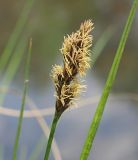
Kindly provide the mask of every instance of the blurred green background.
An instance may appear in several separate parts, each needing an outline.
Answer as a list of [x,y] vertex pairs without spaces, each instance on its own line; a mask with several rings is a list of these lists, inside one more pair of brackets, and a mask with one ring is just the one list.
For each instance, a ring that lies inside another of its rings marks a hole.
[[[63,1],[65,0],[56,1],[32,0],[34,1],[27,20],[20,35],[19,40],[23,38],[23,36],[31,36],[33,39],[33,53],[31,69],[31,74],[34,83],[34,87],[37,87],[37,89],[44,89],[43,85],[48,84],[49,78],[49,73],[51,69],[51,66],[57,62],[57,58],[61,59],[60,51],[58,50],[62,47],[63,37],[67,34],[69,34],[79,28],[80,23],[87,19],[92,19],[94,23],[95,28],[93,34],[94,39],[93,44],[95,44],[105,30],[109,27],[115,29],[114,34],[106,46],[98,60],[95,65],[96,75],[100,77],[103,81],[107,77],[107,73],[111,65],[113,58],[115,52],[119,41],[120,36],[130,8],[132,1],[128,0],[117,1],[109,0],[102,0],[104,1],[96,0],[91,0]],[[138,74],[133,73],[137,73],[138,63],[137,44],[138,40],[137,25],[137,17],[136,17],[131,33],[129,37],[118,75],[116,84],[114,88],[117,89],[129,90],[134,91],[138,91],[137,83],[138,79]],[[1,0],[0,4],[0,34],[1,32],[0,40],[0,52],[1,54],[11,34],[15,27],[16,23],[20,18],[21,12],[26,2],[22,0],[18,1],[14,0],[8,1]],[[22,75],[22,67],[25,61],[22,61],[18,73],[20,73],[18,78],[23,79]],[[15,52],[13,50],[12,54]]]
[[[112,63],[114,56],[116,50],[132,3],[132,0],[79,0],[73,1],[61,0],[57,1],[51,0],[0,0],[0,60],[1,60],[4,53],[9,53],[9,58],[2,69],[0,61],[0,72],[1,87],[6,86],[10,83],[10,88],[14,88],[21,91],[23,85],[25,60],[27,56],[27,50],[30,37],[33,39],[32,56],[30,72],[29,95],[39,108],[44,108],[54,104],[54,98],[52,97],[54,93],[54,88],[50,76],[52,65],[62,63],[62,57],[59,50],[62,47],[63,37],[75,31],[79,28],[81,22],[88,19],[92,19],[95,28],[93,31],[93,47],[96,44],[103,34],[110,29],[111,35],[96,62],[86,76],[86,84],[89,86],[86,93],[86,97],[90,97],[101,93],[102,88],[106,80],[108,72]],[[128,137],[137,137],[134,133],[138,133],[138,127],[135,126],[138,121],[137,103],[126,100],[120,102],[110,103],[118,108],[106,112],[103,122],[103,125],[99,131],[99,141],[95,144],[94,153],[95,160],[101,158],[104,160],[114,159],[119,160],[125,159],[126,160],[137,160],[138,152],[135,138],[129,144]],[[57,132],[57,138],[62,157],[66,160],[77,160],[79,156],[86,133],[89,126],[89,123],[94,112],[94,108],[90,108],[72,111],[68,114],[66,113]],[[138,94],[138,34],[137,30],[138,26],[138,12],[128,39],[115,83],[112,92],[115,93],[131,93]],[[0,120],[0,139],[3,156],[2,160],[10,160],[17,123],[17,119],[15,118],[1,115]],[[33,118],[24,120],[23,130],[19,152],[24,151],[26,155],[26,158],[18,158],[28,160],[30,155],[43,133]],[[21,99],[11,93],[7,93],[5,99],[3,106],[10,108],[19,109]],[[125,142],[131,147],[120,151],[113,150],[113,154],[109,156],[103,153],[107,151],[112,152],[111,146],[115,146],[114,136],[112,137],[116,132],[118,143],[122,138],[126,132],[126,138],[122,143],[122,147],[127,146]],[[44,154],[40,152],[40,157],[35,160],[41,160]],[[12,36],[9,47],[7,47],[11,34]],[[125,120],[120,124],[121,117],[125,117]],[[78,154],[75,153],[74,147],[77,148]],[[51,118],[46,119],[49,125]],[[75,136],[79,135],[75,143]],[[76,133],[67,133],[73,130]],[[12,73],[14,67],[16,74]],[[1,88],[1,96],[4,94]],[[11,135],[7,134],[10,129]],[[11,60],[13,60],[12,66],[10,64]],[[32,137],[32,130],[35,134]],[[14,65],[19,62],[20,65]],[[124,109],[119,106],[123,107],[128,106]],[[5,135],[8,137],[4,140]],[[64,140],[67,145],[63,144]],[[6,52],[4,48],[8,48]],[[116,155],[120,155],[117,159]],[[133,131],[130,135],[130,130]],[[117,129],[113,130],[115,126]],[[110,141],[109,146],[107,143]],[[13,74],[13,79],[11,78]],[[127,127],[127,125],[132,127]]]

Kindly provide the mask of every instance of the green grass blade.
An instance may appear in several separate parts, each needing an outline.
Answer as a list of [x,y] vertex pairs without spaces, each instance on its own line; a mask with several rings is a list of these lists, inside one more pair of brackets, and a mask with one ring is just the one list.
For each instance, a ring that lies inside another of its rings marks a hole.
[[12,159],[15,160],[16,160],[16,156],[17,152],[19,139],[21,131],[23,116],[24,109],[26,97],[28,87],[29,71],[30,62],[31,58],[32,48],[32,40],[30,40],[29,50],[28,54],[27,61],[25,68],[25,79],[23,93],[22,102],[21,107],[20,114],[18,122],[18,126],[16,134],[15,142],[13,151],[13,155]]
[[[18,68],[23,56],[23,54],[25,51],[27,45],[26,40],[27,42],[27,37],[23,37],[20,41],[16,48],[14,53],[8,65],[3,77],[5,77],[2,80],[2,85],[5,86],[6,84],[7,88],[8,90],[8,87],[13,79],[18,69]],[[4,100],[6,94],[2,94],[1,96],[0,94],[0,104],[2,104]]]
[[107,44],[113,35],[114,33],[114,28],[112,27],[108,27],[103,33],[94,46],[92,50],[92,64],[91,65],[93,66],[100,55]]
[[88,134],[86,138],[82,152],[80,156],[80,160],[87,160],[88,156],[89,156],[90,150],[92,146],[93,142],[95,136],[101,120],[103,113],[106,102],[109,95],[109,93],[112,87],[114,80],[116,76],[119,65],[126,42],[129,33],[131,28],[132,23],[134,18],[138,3],[138,0],[134,0],[133,4],[124,29],[119,45],[119,46],[116,53],[111,69],[108,77],[100,100],[96,111],[88,132]]
[[27,153],[27,149],[26,146],[23,146],[21,150],[20,156],[20,160],[26,160]]
[[27,2],[26,2],[22,12],[19,18],[19,19],[16,24],[15,28],[12,33],[3,52],[0,59],[0,70],[3,71],[3,70],[7,64],[12,52],[13,52],[14,48],[15,47],[19,37],[21,33],[22,32],[27,20],[29,14],[31,10],[33,4],[35,0],[27,0]]
[[3,84],[9,85],[9,84],[13,79],[15,75],[15,73],[16,73],[20,63],[23,57],[23,53],[24,53],[27,46],[26,40],[27,42],[27,37],[25,37],[20,41],[19,45],[17,45],[16,49],[10,61],[4,74],[4,77],[2,81],[3,81]]
[[29,160],[38,160],[39,158],[40,152],[41,154],[43,147],[44,149],[45,144],[44,143],[45,137],[42,137],[37,144],[34,149],[30,156],[29,155]]

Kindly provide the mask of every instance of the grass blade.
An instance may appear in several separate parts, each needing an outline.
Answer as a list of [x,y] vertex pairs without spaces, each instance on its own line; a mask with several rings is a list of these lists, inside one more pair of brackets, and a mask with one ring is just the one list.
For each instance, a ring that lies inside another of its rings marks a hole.
[[113,35],[114,33],[114,28],[110,27],[108,27],[103,33],[98,40],[94,46],[92,50],[92,64],[91,65],[93,66],[98,58],[102,52],[106,45],[109,41]]
[[15,73],[16,73],[20,63],[23,57],[23,53],[25,52],[27,45],[26,40],[27,42],[27,37],[23,37],[17,46],[15,51],[13,55],[12,56],[12,57],[8,65],[4,74],[3,82],[2,84],[9,86],[10,83],[13,79],[15,75]]
[[[7,88],[6,88],[8,91],[8,88],[15,75],[15,73],[16,73],[21,61],[27,45],[26,43],[27,37],[25,37],[22,39],[21,40],[17,46],[13,55],[8,65],[2,80],[2,86],[7,86]],[[7,95],[5,94],[1,94],[0,97],[0,103],[2,106],[5,96]]]
[[28,86],[29,70],[30,62],[31,58],[32,46],[32,40],[30,40],[29,49],[27,60],[27,62],[25,68],[25,79],[23,93],[22,102],[21,107],[20,114],[18,122],[18,126],[16,134],[15,142],[13,152],[13,160],[16,160],[16,156],[17,152],[19,139],[21,131],[23,116],[24,109],[26,97]]
[[45,144],[43,143],[45,139],[44,135],[42,138],[41,136],[41,138],[35,147],[33,151],[29,157],[29,160],[38,160],[39,158],[40,152],[41,154],[43,147],[44,149]]
[[133,4],[124,29],[119,45],[113,62],[110,72],[108,77],[100,100],[96,111],[88,132],[88,134],[86,138],[82,152],[80,158],[80,160],[87,160],[87,159],[89,155],[90,150],[92,146],[93,142],[95,136],[101,120],[103,113],[106,102],[109,95],[109,93],[112,87],[114,80],[116,76],[119,65],[126,42],[129,33],[131,28],[132,23],[134,18],[138,3],[138,0],[134,0]]
[[27,158],[26,159],[27,155],[27,150],[26,146],[23,146],[21,150],[20,156],[20,160],[26,160]]
[[22,32],[26,22],[31,9],[33,4],[35,0],[27,0],[27,2],[26,2],[22,12],[19,18],[19,19],[16,24],[15,28],[12,33],[3,52],[0,59],[0,70],[3,71],[3,70],[7,64],[12,52],[13,52],[14,48],[15,47],[19,37],[21,33]]

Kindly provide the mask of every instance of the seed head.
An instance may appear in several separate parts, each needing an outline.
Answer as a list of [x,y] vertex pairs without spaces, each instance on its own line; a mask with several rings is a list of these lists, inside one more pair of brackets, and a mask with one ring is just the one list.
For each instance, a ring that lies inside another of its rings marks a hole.
[[93,23],[90,21],[92,20],[88,20],[81,24],[80,29],[70,35],[67,35],[67,37],[64,37],[64,41],[61,50],[61,52],[63,56],[63,63],[64,63],[63,67],[58,65],[55,65],[52,70],[52,79],[53,79],[56,91],[56,108],[57,112],[62,112],[70,106],[73,101],[80,93],[85,87],[80,82],[78,79],[77,74],[81,76],[85,75],[88,68],[90,68],[90,60],[91,62],[90,55],[90,48],[92,44],[92,35],[90,35],[90,31],[91,32],[93,28]]
[[81,76],[85,74],[87,69],[90,68],[90,64],[89,63],[91,59],[90,58],[90,51],[89,49],[92,44],[92,35],[90,35],[91,30],[92,32],[93,27],[93,23],[89,20],[81,24],[80,29],[70,35],[69,34],[66,38],[65,36],[64,39],[63,45],[61,49],[61,52],[63,55],[65,69],[68,75],[71,76],[75,76],[76,74],[80,74]]

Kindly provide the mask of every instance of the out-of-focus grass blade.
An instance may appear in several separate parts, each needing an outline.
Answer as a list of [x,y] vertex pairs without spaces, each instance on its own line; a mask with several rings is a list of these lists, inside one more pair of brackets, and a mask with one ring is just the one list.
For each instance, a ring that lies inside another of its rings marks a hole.
[[87,160],[88,157],[92,146],[93,142],[94,139],[102,117],[106,102],[113,84],[115,78],[117,73],[120,61],[121,60],[124,49],[128,36],[129,33],[132,25],[133,20],[135,16],[136,11],[138,4],[138,0],[134,0],[131,8],[130,13],[127,20],[119,45],[112,65],[110,71],[104,88],[103,91],[102,95],[97,108],[93,119],[89,129],[88,134],[86,138],[82,152],[80,158],[80,160]]
[[113,35],[114,33],[114,28],[112,27],[108,27],[103,33],[98,40],[94,46],[92,50],[92,62],[91,66],[93,66],[100,55],[107,44]]
[[[25,50],[27,45],[26,41],[27,43],[27,37],[23,37],[19,42],[19,43],[15,49],[15,51],[8,65],[4,75],[3,76],[2,83],[1,85],[7,86],[7,90],[8,88],[8,87],[13,79],[17,71],[23,56],[23,53],[25,53]],[[5,94],[1,94],[3,95],[0,95],[0,104],[2,104],[5,97]]]
[[22,12],[19,18],[19,19],[16,24],[15,28],[10,37],[4,50],[0,58],[0,71],[4,71],[3,70],[7,64],[12,52],[13,52],[13,50],[15,47],[19,37],[21,33],[22,32],[26,22],[29,14],[31,10],[33,4],[35,0],[27,0],[24,7]]
[[38,160],[39,158],[39,156],[43,149],[45,145],[44,143],[45,137],[41,137],[41,138],[35,147],[29,158],[29,160]]
[[24,146],[21,148],[20,159],[21,160],[26,160],[27,150],[26,146]]
[[32,40],[30,40],[28,55],[27,60],[25,67],[25,78],[23,92],[22,102],[20,111],[20,115],[18,121],[18,126],[16,134],[14,147],[13,151],[13,155],[12,159],[15,160],[16,160],[18,146],[19,140],[20,135],[22,126],[23,115],[25,104],[27,91],[28,87],[29,77],[29,70],[31,57],[32,49]]
[[26,40],[27,42],[27,37],[23,37],[17,46],[13,55],[8,65],[4,74],[3,83],[1,84],[4,84],[8,86],[9,84],[13,79],[15,75],[15,73],[16,73],[20,63],[23,57],[23,53],[24,53],[27,46]]

